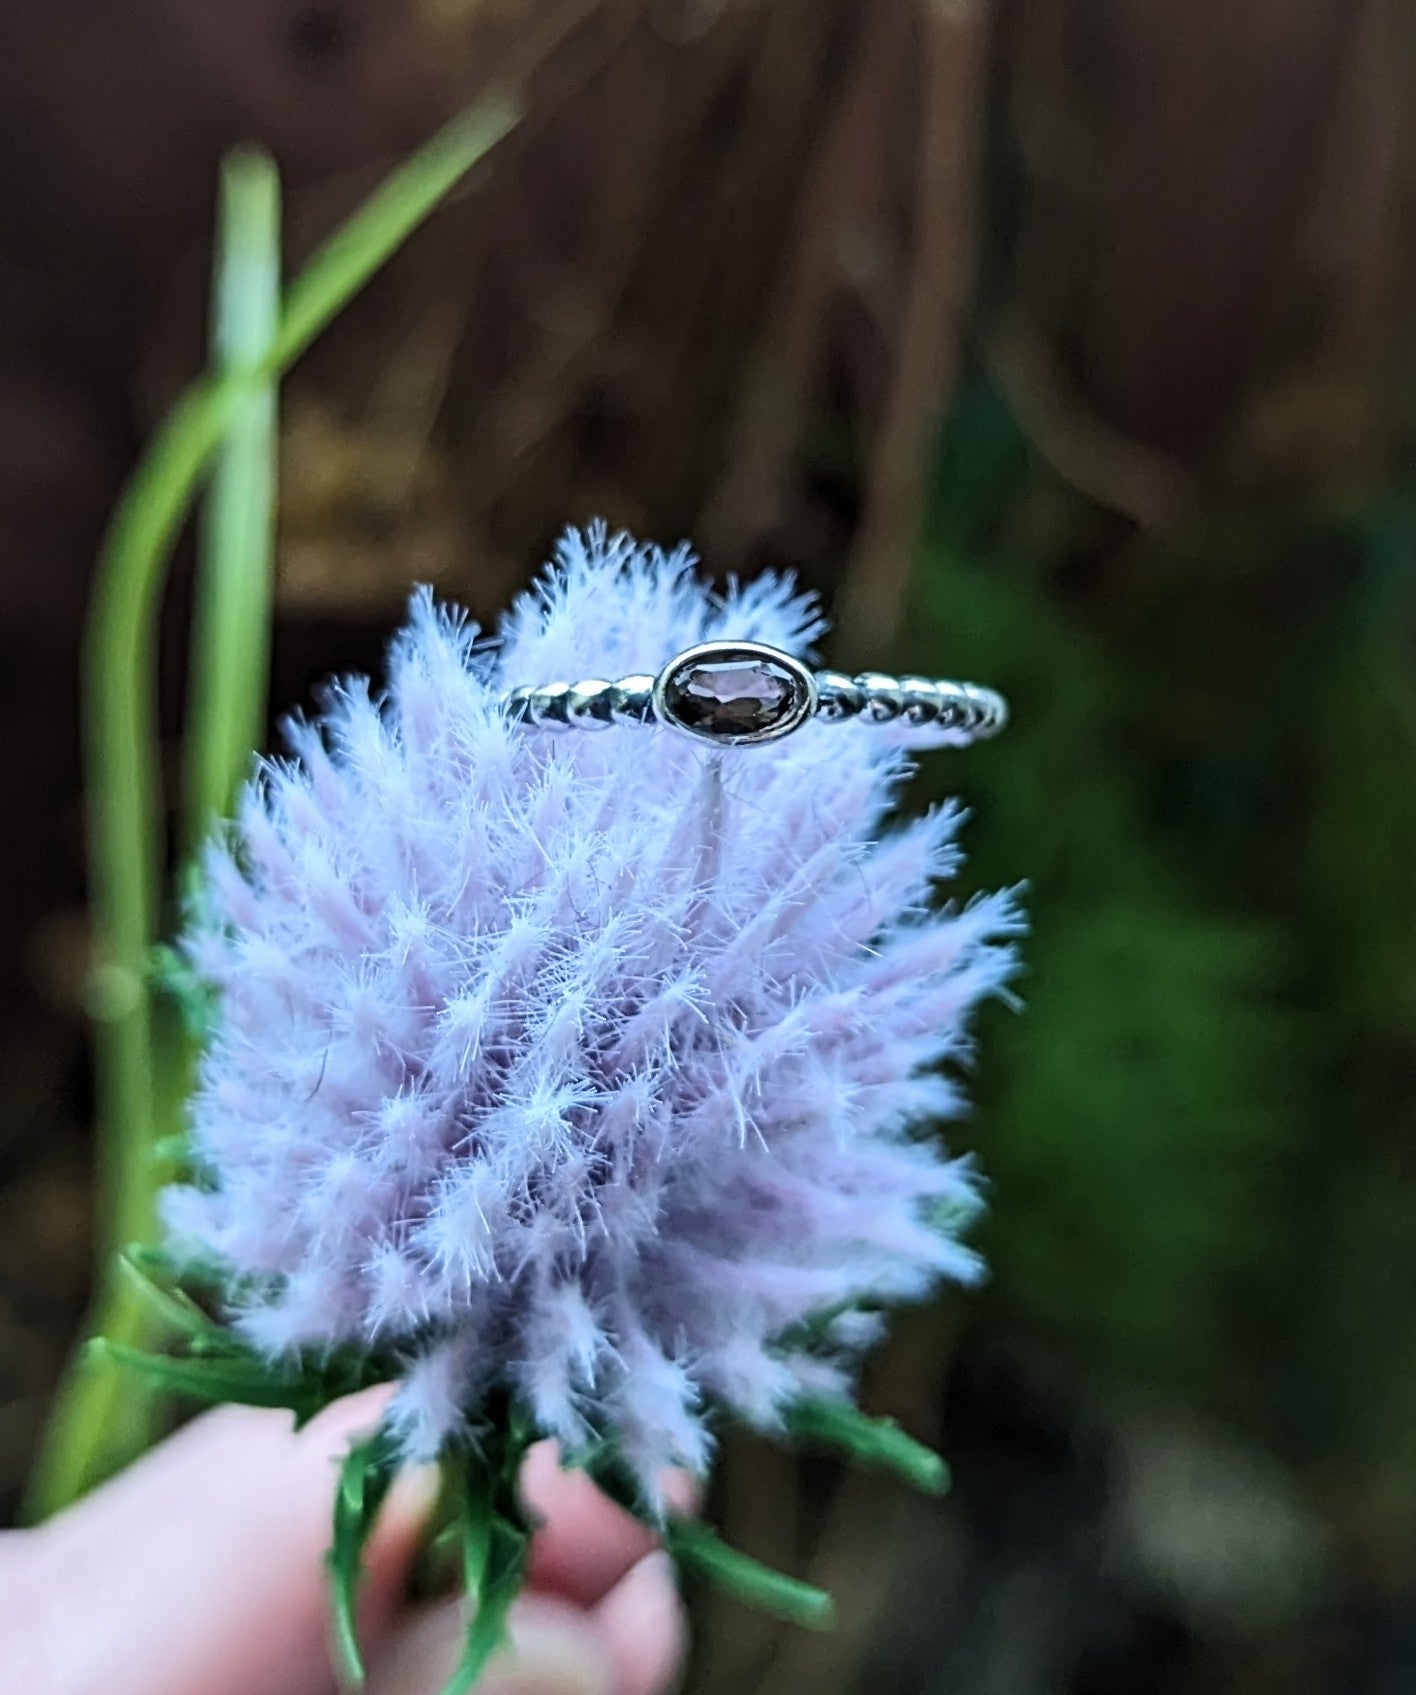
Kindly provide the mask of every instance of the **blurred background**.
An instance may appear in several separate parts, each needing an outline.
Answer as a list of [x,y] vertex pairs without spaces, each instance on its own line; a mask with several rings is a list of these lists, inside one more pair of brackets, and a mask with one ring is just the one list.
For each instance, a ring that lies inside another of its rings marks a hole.
[[[101,525],[142,440],[202,359],[215,184],[221,150],[244,137],[268,144],[286,175],[288,248],[298,259],[407,151],[482,86],[522,81],[531,116],[299,365],[284,394],[275,702],[294,705],[332,668],[374,667],[412,581],[430,580],[486,617],[528,576],[561,525],[597,514],[665,543],[690,535],[714,573],[791,566],[835,608],[835,660],[976,676],[1011,695],[1017,726],[999,744],[933,763],[926,781],[974,808],[968,888],[1027,879],[1034,922],[1022,1017],[996,1008],[981,1035],[976,1114],[952,1134],[991,1175],[987,1291],[910,1316],[868,1374],[867,1402],[945,1449],[957,1487],[938,1505],[746,1442],[727,1450],[714,1510],[735,1542],[837,1591],[842,1628],[816,1639],[704,1600],[694,1692],[1046,1695],[1405,1691],[1416,1687],[1416,792],[1416,14],[1389,0],[448,0],[9,0],[0,12],[0,640],[8,767],[0,871],[0,1500],[11,1510],[90,1281],[91,1185],[76,667],[86,591]],[[187,609],[180,576],[170,602],[166,708],[176,724]]]

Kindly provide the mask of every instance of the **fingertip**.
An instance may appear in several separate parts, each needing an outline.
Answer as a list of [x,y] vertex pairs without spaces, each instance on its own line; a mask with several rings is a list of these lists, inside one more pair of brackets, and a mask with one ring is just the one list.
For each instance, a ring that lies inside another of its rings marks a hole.
[[376,1642],[385,1635],[403,1600],[410,1571],[435,1508],[441,1484],[437,1466],[415,1466],[402,1469],[392,1485],[363,1556],[359,1619],[361,1641]]
[[702,1501],[702,1484],[700,1479],[686,1470],[677,1469],[660,1474],[660,1486],[663,1502],[668,1512],[677,1516],[695,1516],[699,1511]]
[[382,1384],[358,1391],[326,1406],[297,1433],[297,1440],[306,1451],[321,1452],[333,1459],[342,1459],[352,1443],[370,1435],[376,1430],[394,1392],[391,1385]]
[[581,1469],[561,1467],[554,1443],[541,1443],[530,1449],[521,1474],[522,1498],[541,1521],[532,1544],[529,1574],[534,1585],[588,1605],[597,1601],[655,1546],[652,1532],[610,1501]]
[[687,1657],[689,1638],[687,1615],[678,1589],[673,1563],[666,1553],[657,1550],[639,1561],[594,1609],[605,1647],[614,1668],[616,1695],[662,1695],[679,1684]]
[[[562,1599],[526,1594],[515,1603],[508,1621],[508,1645],[492,1658],[476,1685],[476,1695],[621,1695],[612,1659],[605,1646],[598,1621]],[[449,1600],[429,1606],[408,1617],[375,1662],[365,1695],[406,1695],[443,1688],[454,1674],[466,1637],[466,1611],[462,1602]]]

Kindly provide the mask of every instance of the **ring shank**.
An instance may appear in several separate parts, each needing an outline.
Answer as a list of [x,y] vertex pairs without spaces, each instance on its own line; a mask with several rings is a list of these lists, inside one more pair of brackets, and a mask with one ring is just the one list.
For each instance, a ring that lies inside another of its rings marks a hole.
[[954,732],[967,741],[983,740],[998,733],[1007,723],[1007,703],[997,691],[975,684],[910,675],[902,677],[870,672],[852,675],[831,671],[817,672],[818,717],[828,722],[843,722],[857,717],[876,724],[902,719],[916,725],[932,725]]
[[[825,723],[865,722],[877,725],[901,720],[912,725],[933,726],[950,733],[952,744],[958,747],[995,736],[1009,720],[1007,702],[995,690],[966,682],[869,672],[852,675],[825,669],[814,674],[816,720]],[[596,677],[573,683],[556,682],[512,688],[501,699],[514,723],[555,732],[574,729],[599,730],[622,724],[660,724],[655,708],[655,676],[639,673],[612,681]]]

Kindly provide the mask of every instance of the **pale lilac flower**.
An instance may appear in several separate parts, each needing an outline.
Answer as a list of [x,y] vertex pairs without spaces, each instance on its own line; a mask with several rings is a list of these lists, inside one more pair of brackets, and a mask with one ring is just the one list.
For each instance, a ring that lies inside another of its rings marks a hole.
[[268,1357],[347,1346],[385,1351],[405,1363],[395,1416],[409,1455],[424,1458],[473,1425],[488,1393],[507,1389],[569,1447],[607,1437],[643,1481],[668,1462],[704,1467],[712,1403],[766,1428],[802,1393],[847,1395],[852,1359],[877,1331],[861,1307],[923,1297],[941,1278],[972,1279],[979,1263],[950,1231],[974,1203],[974,1176],[942,1152],[934,1128],[961,1108],[954,1071],[968,1052],[967,1016],[1008,977],[1016,913],[1005,895],[941,911],[934,888],[957,864],[953,808],[881,833],[918,731],[812,724],[775,745],[715,751],[665,728],[626,726],[556,735],[510,723],[497,694],[515,684],[650,672],[692,643],[739,636],[800,652],[821,629],[810,603],[772,577],[714,599],[691,575],[691,559],[594,530],[566,535],[541,586],[516,604],[495,647],[421,592],[393,649],[383,698],[359,678],[332,689],[320,721],[291,726],[295,762],[270,765],[245,793],[232,841],[212,846],[187,951],[220,998],[190,1117],[202,1185],[168,1191],[165,1221],[179,1250],[224,1268],[238,1330]]

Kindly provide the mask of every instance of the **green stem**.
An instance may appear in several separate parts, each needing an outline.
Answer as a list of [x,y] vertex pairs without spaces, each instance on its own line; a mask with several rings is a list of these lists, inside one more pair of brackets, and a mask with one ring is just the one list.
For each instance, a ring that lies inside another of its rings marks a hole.
[[[220,438],[225,412],[221,390],[203,385],[185,395],[165,421],[116,508],[100,551],[86,637],[84,711],[94,963],[91,992],[98,1161],[97,1293],[84,1332],[142,1341],[142,1308],[129,1283],[113,1277],[109,1262],[119,1248],[152,1235],[154,1199],[149,1167],[155,1120],[153,1022],[147,963],[158,905],[159,872],[155,633],[162,574],[204,465]],[[82,1494],[111,1469],[110,1458],[138,1453],[152,1435],[154,1412],[150,1397],[132,1392],[111,1367],[78,1356],[71,1363],[30,1485],[29,1516],[42,1516]]]
[[747,1605],[791,1623],[818,1629],[829,1629],[835,1621],[832,1598],[822,1590],[777,1571],[722,1541],[709,1527],[697,1521],[671,1517],[665,1529],[664,1546],[681,1568],[698,1574]]
[[274,373],[267,368],[280,316],[280,188],[275,165],[266,153],[243,147],[223,161],[211,357],[216,372],[243,380],[213,472],[203,515],[189,687],[186,784],[186,850],[190,861],[215,820],[228,816],[254,749],[262,742],[267,702],[276,501],[277,387]]
[[[149,966],[159,908],[162,814],[157,768],[156,625],[166,570],[176,539],[211,459],[251,394],[284,371],[466,173],[518,120],[515,103],[494,93],[447,126],[389,179],[310,262],[287,294],[274,344],[260,363],[237,378],[205,378],[189,389],[163,423],[120,499],[100,549],[86,634],[84,710],[94,971],[96,1134],[99,1170],[98,1291],[83,1331],[137,1347],[144,1341],[143,1308],[130,1283],[113,1280],[108,1268],[114,1249],[152,1236],[156,1166],[152,1151],[162,1129],[155,1088],[154,1025]],[[26,1507],[31,1518],[57,1511],[140,1452],[154,1429],[154,1404],[121,1377],[110,1357],[91,1359],[81,1347],[71,1359],[42,1444]]]
[[610,1449],[588,1456],[585,1469],[605,1496],[651,1528],[662,1531],[664,1546],[680,1567],[710,1581],[747,1605],[793,1623],[823,1630],[834,1623],[834,1606],[827,1592],[779,1572],[726,1543],[711,1528],[699,1521],[671,1515],[662,1527],[644,1501],[636,1478]]
[[517,102],[507,95],[493,90],[449,123],[414,156],[397,168],[311,259],[287,292],[271,363],[276,370],[287,369],[370,278],[413,229],[427,217],[467,172],[516,126],[521,114]]
[[905,1433],[893,1419],[867,1416],[845,1401],[807,1398],[797,1403],[787,1412],[786,1429],[795,1438],[835,1450],[864,1467],[890,1472],[921,1492],[934,1495],[946,1494],[950,1483],[949,1468],[940,1456]]

